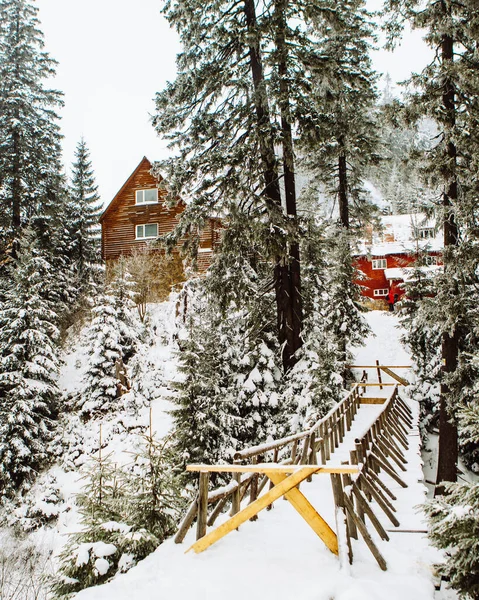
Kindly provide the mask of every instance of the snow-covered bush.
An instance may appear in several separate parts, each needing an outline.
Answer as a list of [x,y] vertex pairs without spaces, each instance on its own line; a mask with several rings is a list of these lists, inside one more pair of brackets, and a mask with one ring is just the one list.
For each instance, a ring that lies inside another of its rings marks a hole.
[[479,597],[479,484],[446,484],[446,494],[428,502],[425,506],[425,511],[429,521],[429,536],[435,546],[445,550],[446,559],[444,563],[437,565],[438,572],[450,581],[450,585],[458,591],[461,598],[467,598],[475,600]]
[[57,598],[66,598],[82,589],[105,582],[118,573],[127,571],[154,550],[163,541],[174,532],[183,504],[167,454],[168,440],[159,445],[152,437],[145,437],[141,449],[134,455],[132,464],[119,469],[112,461],[111,457],[99,458],[89,465],[85,474],[86,484],[77,498],[81,516],[82,531],[72,535],[61,555],[60,571],[52,585]]

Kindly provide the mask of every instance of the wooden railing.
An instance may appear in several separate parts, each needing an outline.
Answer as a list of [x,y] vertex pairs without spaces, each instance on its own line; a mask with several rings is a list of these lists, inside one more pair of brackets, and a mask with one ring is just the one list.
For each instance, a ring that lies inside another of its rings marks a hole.
[[[350,430],[352,423],[361,403],[361,387],[358,383],[345,397],[311,427],[302,432],[259,445],[247,448],[234,454],[234,464],[241,464],[248,460],[252,465],[260,463],[318,465],[318,455],[321,464],[325,464],[342,441],[346,432]],[[239,512],[241,503],[249,490],[249,503],[254,502],[269,481],[265,474],[260,478],[258,473],[234,473],[231,482],[227,485],[208,492],[209,473],[201,473],[198,495],[190,506],[175,536],[175,543],[181,543],[197,516],[197,540],[205,535],[206,527],[214,524],[218,516],[231,504],[230,516]]]
[[353,480],[349,474],[339,475],[331,473],[331,478],[336,507],[336,517],[338,536],[339,555],[344,564],[346,555],[351,563],[353,559],[350,538],[357,539],[359,532],[381,568],[386,571],[387,564],[369,533],[365,521],[365,514],[383,541],[389,540],[389,536],[370,505],[373,500],[395,527],[400,526],[393,503],[396,499],[389,486],[379,475],[385,475],[404,488],[408,486],[397,473],[397,468],[405,472],[407,462],[403,451],[408,448],[407,434],[412,425],[411,411],[399,396],[397,384],[376,419],[366,431],[355,439],[355,449],[350,451],[350,464],[359,465],[359,473]]
[[[404,471],[406,462],[404,451],[408,446],[407,436],[412,424],[411,410],[398,394],[398,384],[407,385],[407,381],[392,373],[397,382],[388,397],[381,399],[382,406],[373,423],[352,442],[348,461],[339,465],[325,465],[350,429],[361,404],[368,404],[368,399],[363,397],[364,382],[355,385],[351,392],[311,427],[302,432],[236,452],[233,465],[189,465],[187,470],[200,472],[199,492],[181,524],[175,539],[175,543],[181,543],[193,522],[197,517],[196,542],[192,547],[196,552],[200,552],[247,520],[256,520],[259,510],[271,508],[271,503],[282,496],[288,499],[324,542],[331,551],[339,555],[342,564],[352,563],[353,558],[351,540],[360,534],[382,569],[388,568],[385,561],[367,528],[365,515],[383,540],[389,540],[387,532],[370,505],[373,501],[395,527],[399,526],[394,505],[396,498],[390,488],[390,479],[402,487],[408,487],[397,471]],[[315,510],[299,490],[300,483],[320,473],[330,473],[336,512],[336,534]],[[232,480],[228,485],[209,491],[209,479],[212,472],[232,473]],[[207,526],[212,526],[219,515],[226,510],[230,503],[230,520],[206,535]],[[241,502],[249,492],[248,507],[241,509]],[[260,496],[268,481],[270,490]],[[378,365],[382,371],[392,369]]]

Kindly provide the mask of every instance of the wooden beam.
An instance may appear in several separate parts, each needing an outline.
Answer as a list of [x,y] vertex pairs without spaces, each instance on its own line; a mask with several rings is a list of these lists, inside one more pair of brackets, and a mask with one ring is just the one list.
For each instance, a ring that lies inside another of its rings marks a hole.
[[203,551],[235,529],[289,491],[307,478],[311,471],[311,467],[306,466],[286,478],[255,501],[247,506],[224,523],[193,544],[187,551],[192,550],[199,553]]
[[[325,544],[332,553],[338,555],[338,543],[337,536],[325,520],[319,514],[302,493],[297,488],[293,488],[284,494],[290,503],[310,526]],[[282,481],[286,481],[288,478],[281,474],[276,472],[270,472],[268,475],[275,485],[279,485]]]
[[[410,365],[380,365],[381,368],[386,367],[384,368],[399,369],[410,369],[413,367]],[[353,368],[372,369],[376,369],[378,365],[346,365],[346,368]]]
[[395,373],[389,368],[385,366],[379,366],[380,369],[404,386],[408,386],[410,384],[409,383],[406,379],[401,377]]
[[387,399],[383,397],[384,398],[374,397],[366,397],[362,396],[360,402],[360,404],[368,404],[372,405],[383,404],[385,403]]
[[307,472],[308,475],[312,474],[323,473],[354,474],[359,472],[359,467],[355,465],[339,465],[335,466],[313,465],[290,465],[270,463],[263,463],[255,465],[215,465],[197,464],[187,465],[186,471],[199,472],[254,473],[267,473],[271,472],[284,473],[290,473]]

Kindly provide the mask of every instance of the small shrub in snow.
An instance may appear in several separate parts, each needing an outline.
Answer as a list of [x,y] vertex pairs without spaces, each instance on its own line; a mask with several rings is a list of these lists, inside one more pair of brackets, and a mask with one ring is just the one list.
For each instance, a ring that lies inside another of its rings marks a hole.
[[53,584],[53,589],[57,598],[64,598],[82,589],[108,581],[117,573],[126,571],[154,550],[163,540],[174,532],[183,505],[179,491],[175,484],[169,461],[166,456],[165,443],[159,445],[150,437],[146,437],[143,449],[133,456],[133,462],[128,468],[118,469],[108,457],[96,460],[89,468],[86,477],[87,483],[77,500],[82,518],[82,531],[73,535],[61,555],[61,569]]
[[479,599],[479,484],[446,484],[446,494],[428,502],[424,508],[429,521],[429,536],[435,546],[445,550],[446,559],[444,563],[437,565],[438,572],[449,580],[451,586],[459,592],[460,597],[475,600]]

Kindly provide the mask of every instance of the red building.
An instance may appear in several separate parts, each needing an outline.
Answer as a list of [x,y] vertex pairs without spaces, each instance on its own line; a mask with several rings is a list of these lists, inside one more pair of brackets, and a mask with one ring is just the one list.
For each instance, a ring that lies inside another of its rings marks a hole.
[[411,267],[419,255],[424,256],[428,270],[437,269],[442,263],[441,259],[443,244],[441,233],[436,230],[434,223],[428,222],[422,214],[410,214],[408,215],[395,215],[382,217],[382,227],[380,231],[369,230],[356,258],[356,265],[363,275],[363,279],[357,282],[362,286],[362,295],[373,300],[387,300],[388,296],[397,294],[399,299],[404,293],[404,289],[401,284],[409,279]]

